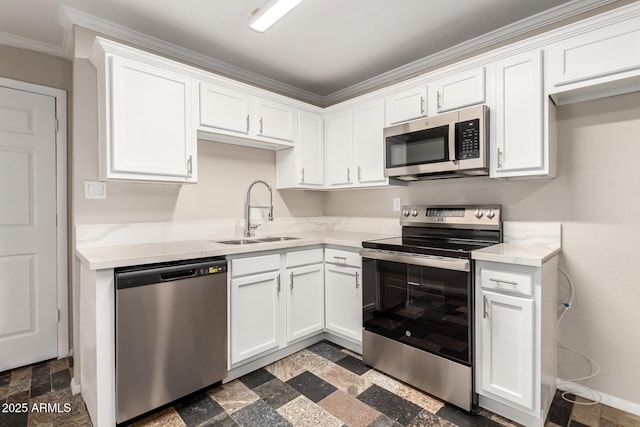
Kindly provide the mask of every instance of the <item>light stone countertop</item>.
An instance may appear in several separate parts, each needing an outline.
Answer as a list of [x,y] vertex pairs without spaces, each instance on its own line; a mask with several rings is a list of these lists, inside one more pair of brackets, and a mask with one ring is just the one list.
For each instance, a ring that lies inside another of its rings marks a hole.
[[[355,248],[361,248],[362,241],[380,239],[394,236],[385,234],[342,231],[316,231],[314,232],[279,233],[278,236],[287,236],[299,238],[294,240],[237,245],[222,244],[215,241],[236,239],[240,237],[223,237],[212,240],[198,240],[174,241],[124,245],[81,248],[76,249],[76,255],[83,264],[90,270],[96,270],[155,263],[215,256],[237,255],[264,251],[293,249],[306,246],[317,245],[331,245]],[[264,238],[270,236],[257,236],[250,239]]]
[[472,252],[472,258],[476,260],[497,262],[502,263],[539,267],[546,261],[557,254],[561,251],[561,247],[552,247],[531,245],[520,243],[503,243],[480,249]]

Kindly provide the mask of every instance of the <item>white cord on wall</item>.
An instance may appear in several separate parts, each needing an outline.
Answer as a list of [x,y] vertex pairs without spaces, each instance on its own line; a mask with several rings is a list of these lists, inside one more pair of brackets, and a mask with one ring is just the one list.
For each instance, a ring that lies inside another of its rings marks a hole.
[[[562,342],[558,336],[557,345],[558,343],[558,347],[563,348],[583,358],[589,363],[590,369],[590,374],[586,376],[578,378],[566,379],[567,380],[560,379],[561,383],[574,383],[587,380],[592,378],[599,374],[601,369],[598,363],[594,360]],[[558,331],[562,319],[567,312],[571,307],[573,303],[575,295],[575,289],[572,280],[566,271],[562,268],[558,267],[559,272],[565,277],[569,285],[570,293],[568,301],[562,304],[564,309],[560,315],[557,322]],[[593,402],[580,402],[569,399],[566,395],[570,393],[570,391],[563,392],[561,396],[565,400],[573,403],[574,404],[588,406],[599,404],[601,401],[601,396],[598,392],[580,384],[573,384],[589,390],[594,397]]]

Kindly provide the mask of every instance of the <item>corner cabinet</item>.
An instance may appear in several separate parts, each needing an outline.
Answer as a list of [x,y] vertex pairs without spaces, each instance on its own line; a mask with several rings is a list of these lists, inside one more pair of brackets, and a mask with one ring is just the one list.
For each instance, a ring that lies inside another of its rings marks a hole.
[[542,64],[542,51],[536,50],[531,52],[506,59],[495,63],[495,80],[496,88],[495,107],[491,113],[492,144],[491,167],[491,176],[496,178],[519,177],[552,177],[556,175],[555,160],[555,142],[553,125],[555,121],[555,106],[548,100],[543,99]]
[[99,180],[111,180],[150,181],[178,183],[197,183],[197,143],[192,112],[194,81],[184,71],[185,65],[97,37],[93,47],[91,60],[98,72],[99,148]]
[[321,115],[305,111],[298,111],[298,136],[294,148],[276,151],[277,181],[276,188],[281,189],[291,188],[322,189],[324,185],[324,121]]
[[557,331],[557,255],[538,267],[516,265],[483,261],[476,261],[475,268],[476,289],[475,328],[476,341],[475,350],[476,367],[475,374],[475,390],[480,396],[479,405],[528,426],[543,426],[555,393],[555,384],[557,365],[556,347]]
[[331,113],[325,116],[325,143],[326,187],[330,189],[337,188],[366,187],[388,185],[389,181],[384,175],[383,150],[383,130],[385,123],[385,99],[380,99],[362,103],[349,108]]

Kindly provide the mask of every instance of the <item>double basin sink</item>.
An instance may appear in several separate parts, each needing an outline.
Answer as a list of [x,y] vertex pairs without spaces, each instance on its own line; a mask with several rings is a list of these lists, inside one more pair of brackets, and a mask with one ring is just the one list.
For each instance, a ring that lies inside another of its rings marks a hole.
[[294,237],[282,236],[278,236],[274,237],[267,237],[256,239],[236,239],[220,241],[215,241],[218,243],[232,245],[239,245],[260,243],[275,242],[291,240],[295,240],[299,238]]

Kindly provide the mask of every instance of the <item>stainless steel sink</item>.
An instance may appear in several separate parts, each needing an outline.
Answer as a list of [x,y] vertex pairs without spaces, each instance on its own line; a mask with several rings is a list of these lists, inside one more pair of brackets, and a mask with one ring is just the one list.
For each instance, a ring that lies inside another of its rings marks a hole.
[[252,244],[259,243],[259,241],[258,240],[240,239],[235,239],[233,240],[217,241],[217,243],[232,245],[237,245]]
[[276,237],[268,237],[257,239],[258,241],[263,242],[273,242],[280,241],[295,240],[300,238],[294,237],[282,236],[278,236]]

